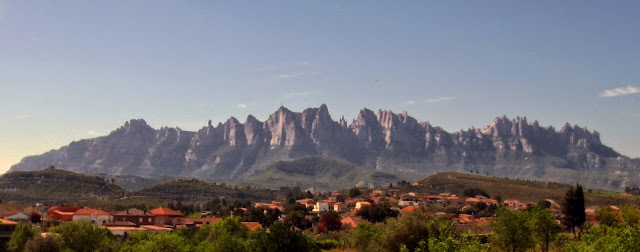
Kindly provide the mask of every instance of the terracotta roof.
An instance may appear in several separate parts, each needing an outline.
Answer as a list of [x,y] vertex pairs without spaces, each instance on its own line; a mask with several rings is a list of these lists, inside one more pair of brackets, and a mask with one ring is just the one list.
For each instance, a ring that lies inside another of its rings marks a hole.
[[91,215],[95,213],[95,214],[100,215],[109,215],[108,213],[102,210],[98,209],[94,209],[86,207],[85,208],[77,210],[74,214],[75,215]]
[[255,230],[262,227],[262,225],[258,222],[242,222],[242,224],[243,224],[249,228],[251,230]]
[[371,205],[371,203],[367,201],[361,201],[357,202],[360,203],[362,205]]
[[177,211],[173,210],[169,208],[163,207],[159,207],[148,211],[151,212],[151,213],[156,215],[175,216],[183,216],[183,214]]
[[406,207],[402,209],[401,208],[401,212],[405,213],[406,212],[410,212],[415,210],[417,208],[413,206],[409,206],[407,207]]
[[61,215],[73,215],[76,213],[74,212],[63,212],[58,210],[54,210],[51,212]]
[[3,225],[17,225],[17,222],[12,221],[4,219],[0,219],[0,224]]

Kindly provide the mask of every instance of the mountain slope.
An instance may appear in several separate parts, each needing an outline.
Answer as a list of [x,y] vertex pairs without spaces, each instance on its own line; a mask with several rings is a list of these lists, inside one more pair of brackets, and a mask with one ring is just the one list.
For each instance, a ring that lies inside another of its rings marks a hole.
[[[485,176],[466,173],[452,172],[444,172],[431,175],[417,182],[417,189],[424,192],[435,193],[449,192],[460,195],[465,188],[480,188],[487,192],[490,196],[495,197],[500,195],[503,200],[512,199],[516,199],[526,202],[531,202],[535,203],[543,200],[550,199],[560,203],[570,185],[564,184],[533,181],[518,180]],[[586,205],[615,205],[640,204],[640,197],[604,191],[584,189]]]
[[124,195],[125,191],[115,184],[111,183],[100,177],[92,175],[76,173],[59,169],[46,168],[34,171],[19,171],[6,173],[0,177],[0,200],[5,201],[9,201],[55,203],[75,202],[79,200],[102,199],[116,198]]
[[240,184],[260,187],[277,188],[281,186],[297,186],[303,189],[312,188],[319,190],[338,190],[354,186],[358,184],[363,185],[373,184],[374,185],[384,185],[389,183],[398,181],[397,176],[360,167],[348,162],[329,159],[318,157],[310,157],[308,158],[303,158],[292,161],[281,161],[276,163],[262,171],[244,178],[238,183]]
[[146,187],[133,193],[134,197],[143,197],[158,198],[166,200],[179,201],[204,201],[219,197],[256,200],[272,200],[275,192],[268,189],[254,188],[243,188],[233,187],[223,184],[211,183],[196,179],[175,179],[167,182]]
[[483,174],[573,183],[580,177],[588,187],[619,190],[627,186],[640,185],[640,159],[629,159],[601,143],[599,133],[586,128],[567,124],[558,130],[551,126],[541,127],[537,121],[529,122],[523,116],[511,120],[502,115],[482,129],[473,128],[450,133],[427,122],[419,122],[405,112],[398,114],[380,109],[377,114],[365,107],[349,125],[344,118],[334,122],[324,104],[317,108],[308,108],[301,112],[292,112],[282,106],[263,123],[250,115],[243,124],[233,117],[215,126],[210,122],[197,132],[165,127],[153,129],[142,119],[129,121],[106,136],[78,141],[41,155],[26,157],[10,171],[37,169],[50,165],[73,171],[98,174],[129,175],[148,177],[172,176],[177,177],[196,177],[212,180],[240,179],[260,171],[281,160],[288,161],[300,158],[316,156],[344,160],[362,167],[391,173],[408,180],[441,171],[476,171]]

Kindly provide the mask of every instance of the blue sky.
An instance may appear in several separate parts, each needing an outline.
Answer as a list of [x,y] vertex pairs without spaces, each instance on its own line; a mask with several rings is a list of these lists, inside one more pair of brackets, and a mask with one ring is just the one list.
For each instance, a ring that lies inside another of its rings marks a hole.
[[557,128],[568,122],[598,130],[604,143],[629,156],[640,157],[640,93],[640,23],[637,18],[640,1],[405,1],[400,4],[390,1],[67,1],[0,1],[0,173],[27,155],[38,154],[76,140],[104,135],[133,118],[144,118],[152,127],[173,126],[195,131],[211,119],[217,123],[234,115],[242,121],[250,113],[263,121],[282,104],[295,111],[326,103],[334,119],[345,116],[350,122],[361,108],[404,110],[421,121],[429,121],[450,131],[484,126],[500,115],[523,116]]

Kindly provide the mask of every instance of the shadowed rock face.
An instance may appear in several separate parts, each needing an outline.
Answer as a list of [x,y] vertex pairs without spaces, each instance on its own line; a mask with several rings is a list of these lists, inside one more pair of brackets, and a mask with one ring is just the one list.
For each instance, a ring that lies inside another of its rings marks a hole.
[[73,171],[120,175],[125,174],[148,176],[197,176],[209,179],[232,179],[245,177],[278,161],[307,156],[320,156],[346,160],[365,167],[422,175],[441,170],[462,170],[471,167],[489,175],[514,174],[525,177],[532,174],[544,175],[547,168],[567,169],[575,171],[588,171],[628,173],[638,171],[638,161],[623,156],[601,143],[598,132],[567,124],[557,131],[552,127],[541,127],[536,120],[530,124],[524,116],[511,120],[505,116],[499,117],[482,129],[473,128],[451,133],[425,122],[419,122],[405,112],[397,114],[387,110],[380,110],[377,114],[365,107],[349,126],[344,118],[334,121],[331,117],[327,106],[323,104],[318,108],[309,108],[300,113],[281,107],[263,123],[250,114],[243,124],[233,117],[214,127],[211,123],[196,132],[184,131],[178,128],[167,128],[153,129],[142,119],[131,120],[106,136],[72,142],[67,146],[36,156],[25,157],[20,163],[13,166],[11,170],[34,170],[50,165]]

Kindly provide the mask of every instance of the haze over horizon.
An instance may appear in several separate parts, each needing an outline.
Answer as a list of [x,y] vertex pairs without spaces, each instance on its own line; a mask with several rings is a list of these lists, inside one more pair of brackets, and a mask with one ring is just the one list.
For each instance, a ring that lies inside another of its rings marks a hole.
[[342,2],[278,2],[187,3],[170,1],[100,2],[59,1],[53,2],[0,0],[0,174],[25,156],[39,154],[68,144],[72,141],[106,135],[130,119],[143,118],[153,127],[174,126],[193,131],[205,126],[210,118],[215,124],[235,115],[242,123],[249,113],[263,121],[281,105],[296,111],[326,103],[334,121],[344,115],[349,123],[362,108],[406,111],[420,121],[427,121],[450,132],[489,124],[497,115],[522,116],[559,129],[567,122],[600,131],[602,142],[624,155],[640,158],[640,110],[640,36],[637,16],[640,2],[575,1],[522,3],[502,2],[411,2],[401,6],[391,3],[366,1]]

